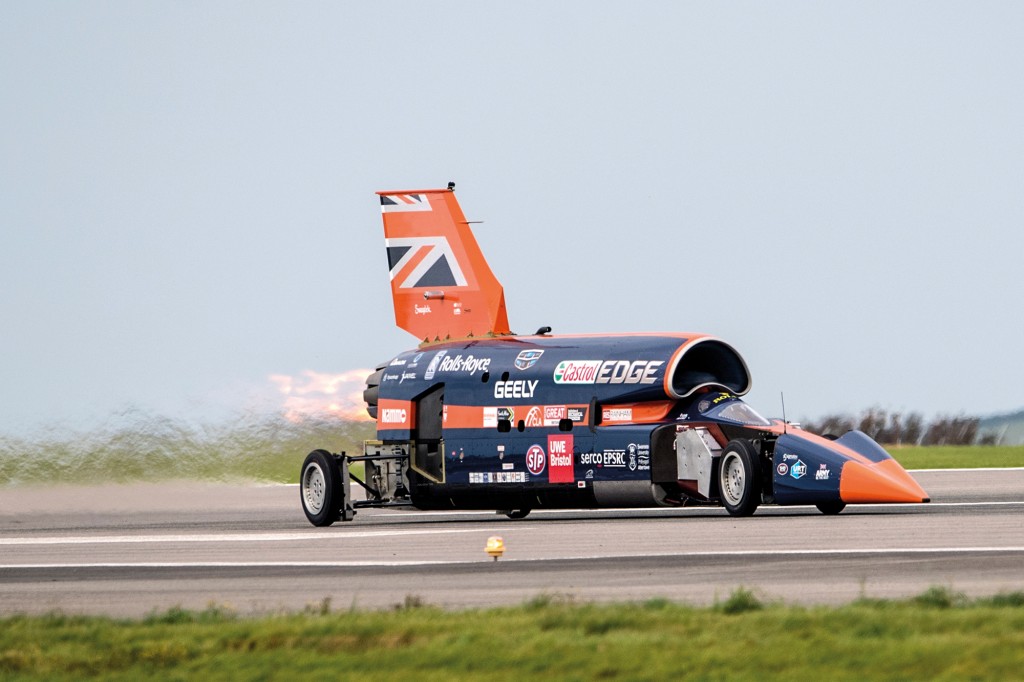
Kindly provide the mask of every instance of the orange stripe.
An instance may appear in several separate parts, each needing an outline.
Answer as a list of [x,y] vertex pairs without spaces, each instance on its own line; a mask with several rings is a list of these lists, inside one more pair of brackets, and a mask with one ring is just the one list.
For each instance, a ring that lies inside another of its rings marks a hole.
[[[509,408],[514,411],[513,429],[520,420],[529,428],[555,428],[558,424],[542,425],[545,418],[545,408],[579,409],[583,411],[583,421],[576,424],[586,424],[588,405],[563,404],[553,405],[503,405],[473,406],[446,404],[445,409],[444,428],[449,429],[496,429],[496,423],[492,426],[485,426],[485,409]],[[529,414],[536,410],[534,419],[540,421],[529,423]]]
[[[662,421],[676,404],[674,401],[657,401],[652,402],[606,405],[602,405],[602,422],[610,422],[617,425],[628,424],[641,424]],[[622,411],[629,410],[629,417],[624,419],[615,419],[604,415],[617,410]]]

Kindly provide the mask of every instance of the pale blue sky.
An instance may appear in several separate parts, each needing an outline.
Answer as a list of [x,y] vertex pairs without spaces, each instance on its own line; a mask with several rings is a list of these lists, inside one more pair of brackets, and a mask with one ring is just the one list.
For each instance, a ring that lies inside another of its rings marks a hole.
[[547,323],[557,332],[700,331],[724,337],[745,355],[755,382],[749,401],[764,413],[776,415],[781,390],[792,418],[867,407],[981,415],[1024,407],[1021,310],[1024,207],[1024,4],[1012,2],[550,3],[29,2],[0,3],[0,429],[15,432],[49,423],[88,424],[131,406],[173,416],[209,419],[233,410],[280,403],[281,378],[364,368],[416,344],[393,323],[376,190],[458,185],[459,197],[497,276],[504,282],[512,328],[526,334]]

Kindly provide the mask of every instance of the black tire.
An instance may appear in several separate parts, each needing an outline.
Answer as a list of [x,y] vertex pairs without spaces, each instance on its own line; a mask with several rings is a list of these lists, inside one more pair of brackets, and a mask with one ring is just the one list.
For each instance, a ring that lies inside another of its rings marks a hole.
[[335,457],[325,450],[314,450],[305,458],[300,474],[300,497],[304,513],[311,524],[318,527],[329,526],[340,519],[344,503],[339,466]]
[[529,509],[521,509],[517,510],[512,510],[504,512],[506,516],[510,519],[516,520],[526,518],[529,514],[531,510]]
[[846,503],[839,501],[832,501],[828,502],[822,502],[816,504],[817,509],[822,513],[826,515],[837,515],[845,508]]
[[719,492],[721,501],[731,516],[749,516],[753,514],[760,503],[761,489],[761,469],[757,453],[749,440],[735,439],[728,443],[721,457],[719,471]]

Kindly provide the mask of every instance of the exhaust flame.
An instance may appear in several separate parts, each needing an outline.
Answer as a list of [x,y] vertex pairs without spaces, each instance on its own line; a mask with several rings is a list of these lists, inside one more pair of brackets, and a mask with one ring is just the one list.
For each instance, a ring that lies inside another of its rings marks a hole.
[[283,408],[285,418],[294,423],[300,422],[313,417],[321,418],[327,416],[358,421],[372,421],[366,411],[362,396],[367,376],[372,373],[373,369],[356,369],[336,374],[324,373],[307,370],[302,371],[299,376],[274,374],[267,377],[284,397]]

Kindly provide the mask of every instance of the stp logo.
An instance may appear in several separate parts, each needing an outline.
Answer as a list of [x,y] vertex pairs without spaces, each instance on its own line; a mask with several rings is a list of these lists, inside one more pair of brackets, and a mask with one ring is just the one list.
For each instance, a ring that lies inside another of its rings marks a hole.
[[526,464],[528,469],[531,474],[536,476],[542,474],[545,468],[546,462],[546,454],[543,448],[539,444],[534,444],[528,450],[526,454]]

